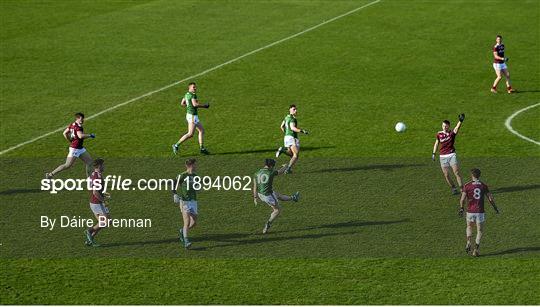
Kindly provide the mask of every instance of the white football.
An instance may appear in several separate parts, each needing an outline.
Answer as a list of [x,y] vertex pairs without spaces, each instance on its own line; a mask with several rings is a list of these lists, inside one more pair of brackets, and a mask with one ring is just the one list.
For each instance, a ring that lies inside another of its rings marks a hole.
[[407,127],[406,126],[403,122],[398,122],[395,126],[395,130],[400,133],[401,133],[405,131]]

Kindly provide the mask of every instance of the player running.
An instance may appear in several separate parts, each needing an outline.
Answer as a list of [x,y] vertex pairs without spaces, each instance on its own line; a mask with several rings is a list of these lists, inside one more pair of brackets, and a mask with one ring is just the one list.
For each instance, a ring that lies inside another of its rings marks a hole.
[[483,229],[485,220],[484,207],[484,197],[486,196],[496,213],[499,214],[499,211],[495,203],[493,196],[490,192],[487,185],[479,180],[481,173],[480,169],[474,168],[471,172],[472,181],[465,184],[460,201],[459,215],[463,216],[465,202],[467,199],[468,203],[466,217],[467,226],[466,231],[467,241],[465,250],[469,255],[471,251],[471,243],[473,228],[476,223],[477,235],[476,233],[475,247],[471,255],[478,257],[479,255],[479,251],[480,241],[483,234]]
[[106,203],[110,196],[108,194],[103,192],[105,188],[103,179],[104,163],[103,159],[97,158],[93,163],[93,171],[89,178],[89,185],[91,194],[90,197],[90,208],[94,214],[98,222],[93,227],[89,227],[84,233],[86,238],[85,245],[96,247],[101,246],[94,241],[95,237],[102,228],[102,225],[107,223],[110,218],[108,206],[107,208]]
[[60,172],[70,168],[75,162],[78,157],[86,164],[86,176],[89,176],[92,170],[92,158],[83,145],[84,139],[91,138],[95,138],[95,133],[85,134],[83,128],[85,114],[81,113],[75,113],[75,121],[66,128],[63,133],[64,138],[70,143],[69,151],[65,163],[59,166],[50,173],[46,173],[45,177],[48,179],[52,178]]
[[[195,227],[197,220],[198,214],[197,191],[194,187],[194,184],[197,176],[196,171],[196,159],[189,159],[185,161],[186,171],[179,175],[175,184],[173,191],[173,201],[178,204],[181,210],[183,219],[183,226],[179,231],[180,243],[187,249],[192,245],[188,238],[188,231]],[[178,194],[176,188],[180,185],[180,194]]]
[[285,173],[292,173],[292,169],[293,165],[297,162],[299,154],[300,148],[300,143],[298,137],[298,133],[303,133],[307,135],[308,131],[304,129],[299,129],[296,117],[297,111],[296,105],[292,104],[289,108],[289,113],[282,122],[280,128],[285,133],[284,140],[284,146],[278,148],[276,155],[276,159],[283,153],[284,153],[291,157],[291,158],[285,171]]
[[459,165],[454,146],[455,138],[458,132],[461,127],[465,117],[465,113],[458,116],[459,122],[452,131],[451,129],[449,120],[444,120],[442,123],[442,131],[439,131],[436,135],[436,140],[433,147],[432,156],[432,160],[435,161],[435,154],[440,145],[439,155],[441,168],[446,181],[451,188],[453,196],[460,194],[450,177],[450,169],[452,169],[459,187],[460,189],[462,186],[462,179],[459,170]]
[[188,126],[188,132],[182,136],[176,144],[172,145],[173,152],[175,155],[179,152],[181,144],[188,139],[192,138],[194,133],[195,128],[198,132],[198,140],[200,148],[200,153],[207,155],[209,154],[208,150],[204,147],[203,143],[204,135],[204,129],[201,122],[199,121],[198,112],[198,108],[209,108],[210,104],[201,104],[198,100],[196,93],[197,88],[196,83],[192,82],[188,85],[188,91],[183,98],[181,102],[181,106],[186,107],[186,119]]
[[504,56],[505,47],[502,41],[502,36],[497,34],[496,39],[496,43],[493,48],[493,52],[494,60],[493,67],[495,71],[497,76],[490,91],[497,94],[497,86],[503,75],[505,76],[506,80],[507,91],[509,94],[514,92],[511,86],[510,78],[510,74],[507,67],[506,63],[509,59]]
[[273,180],[275,176],[282,174],[286,171],[288,165],[283,165],[283,167],[278,170],[274,169],[276,161],[273,159],[266,159],[264,167],[255,173],[255,176],[252,190],[255,204],[257,204],[257,200],[261,200],[267,204],[272,208],[272,212],[263,229],[263,234],[268,233],[269,229],[276,218],[280,215],[282,208],[278,200],[285,201],[291,201],[298,202],[300,196],[299,192],[296,192],[290,196],[281,194],[273,190]]

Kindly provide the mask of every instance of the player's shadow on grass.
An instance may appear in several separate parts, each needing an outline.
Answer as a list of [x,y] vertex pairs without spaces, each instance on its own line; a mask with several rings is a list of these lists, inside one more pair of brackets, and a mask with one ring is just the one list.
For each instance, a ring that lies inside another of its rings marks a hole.
[[[270,234],[261,236],[253,233],[235,234],[236,238],[231,237],[229,234],[206,236],[200,237],[201,241],[227,242],[224,244],[206,247],[205,249],[236,246],[274,242],[294,240],[315,239],[332,236],[337,236],[353,234],[357,234],[359,231],[355,230],[340,232],[306,234],[281,237],[272,236],[275,234],[280,234],[301,231],[305,231],[321,229],[361,228],[366,226],[387,225],[408,222],[410,219],[400,219],[402,220],[380,221],[352,221],[329,224],[318,225],[304,228],[270,232]],[[237,239],[254,235],[258,236],[253,239],[241,240]]]
[[33,188],[32,189],[28,188],[20,188],[16,189],[11,189],[0,191],[0,195],[6,195],[21,194],[38,193],[43,192],[39,189]]
[[[245,154],[266,153],[274,153],[276,152],[278,148],[274,148],[261,149],[251,150],[242,150],[226,152],[217,152],[212,155],[224,155]],[[301,152],[312,151],[322,149],[335,148],[335,146],[321,146],[317,147],[303,146],[305,147],[301,147]]]
[[409,167],[413,168],[415,167],[426,166],[422,164],[374,164],[372,165],[362,165],[346,167],[332,168],[328,168],[317,170],[310,171],[306,173],[321,173],[344,172],[352,172],[357,171],[374,170],[378,170],[389,171],[402,168],[409,168]]
[[514,248],[505,250],[481,255],[482,256],[486,257],[487,256],[498,256],[502,255],[519,253],[536,252],[540,252],[540,247],[517,247],[519,248]]
[[540,184],[533,184],[529,185],[513,186],[497,188],[491,191],[494,193],[494,194],[512,192],[516,192],[529,190],[540,189]]
[[99,247],[104,248],[112,247],[129,246],[135,246],[139,245],[141,246],[159,244],[167,244],[176,242],[180,242],[179,241],[178,237],[174,238],[164,239],[152,240],[142,241],[122,242],[104,243]]

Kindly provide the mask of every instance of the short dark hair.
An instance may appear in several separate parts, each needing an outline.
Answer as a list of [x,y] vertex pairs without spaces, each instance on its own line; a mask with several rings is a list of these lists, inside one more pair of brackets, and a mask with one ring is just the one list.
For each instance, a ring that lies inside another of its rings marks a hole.
[[274,159],[268,158],[266,159],[265,160],[265,166],[271,167],[275,166],[276,162]]
[[187,167],[192,166],[196,163],[196,159],[192,158],[188,159],[185,162],[185,164]]
[[502,35],[499,34],[495,37],[500,38],[502,39]]
[[98,158],[94,160],[92,164],[94,168],[97,168],[103,165],[104,164],[104,160],[102,158]]
[[289,109],[294,108],[292,107],[296,108],[296,105],[295,104],[291,104],[289,107]]
[[444,122],[445,124],[450,125],[450,121],[446,119],[447,120],[443,120],[443,124]]
[[78,118],[83,118],[84,120],[84,116],[85,117],[83,113],[79,112],[77,112],[76,114],[75,112],[75,117]]
[[478,168],[474,168],[470,170],[470,174],[471,173],[473,177],[478,178],[480,178],[481,172]]
[[196,83],[194,82],[190,82],[188,85],[188,87],[193,86],[191,85],[196,85]]

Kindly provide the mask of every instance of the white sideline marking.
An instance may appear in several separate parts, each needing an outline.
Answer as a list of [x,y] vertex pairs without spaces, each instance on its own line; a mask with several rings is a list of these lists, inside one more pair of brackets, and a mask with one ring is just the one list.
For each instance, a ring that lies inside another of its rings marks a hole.
[[540,146],[540,142],[532,139],[521,134],[512,128],[511,123],[514,118],[515,117],[521,113],[526,111],[532,108],[540,106],[540,103],[537,103],[537,104],[526,107],[515,112],[510,116],[506,119],[505,124],[506,128],[512,133],[517,136],[525,140],[533,143]]
[[[92,119],[103,114],[111,111],[162,91],[187,81],[206,74],[251,55],[274,46],[311,31],[329,23],[347,16],[381,1],[382,0],[376,0],[369,3],[337,16],[297,33],[279,40],[257,49],[251,51],[240,56],[196,74],[149,92],[124,102],[120,103],[87,117],[87,120]],[[0,154],[1,155],[46,137],[50,135],[64,130],[67,126],[65,126],[49,132],[1,151]]]

